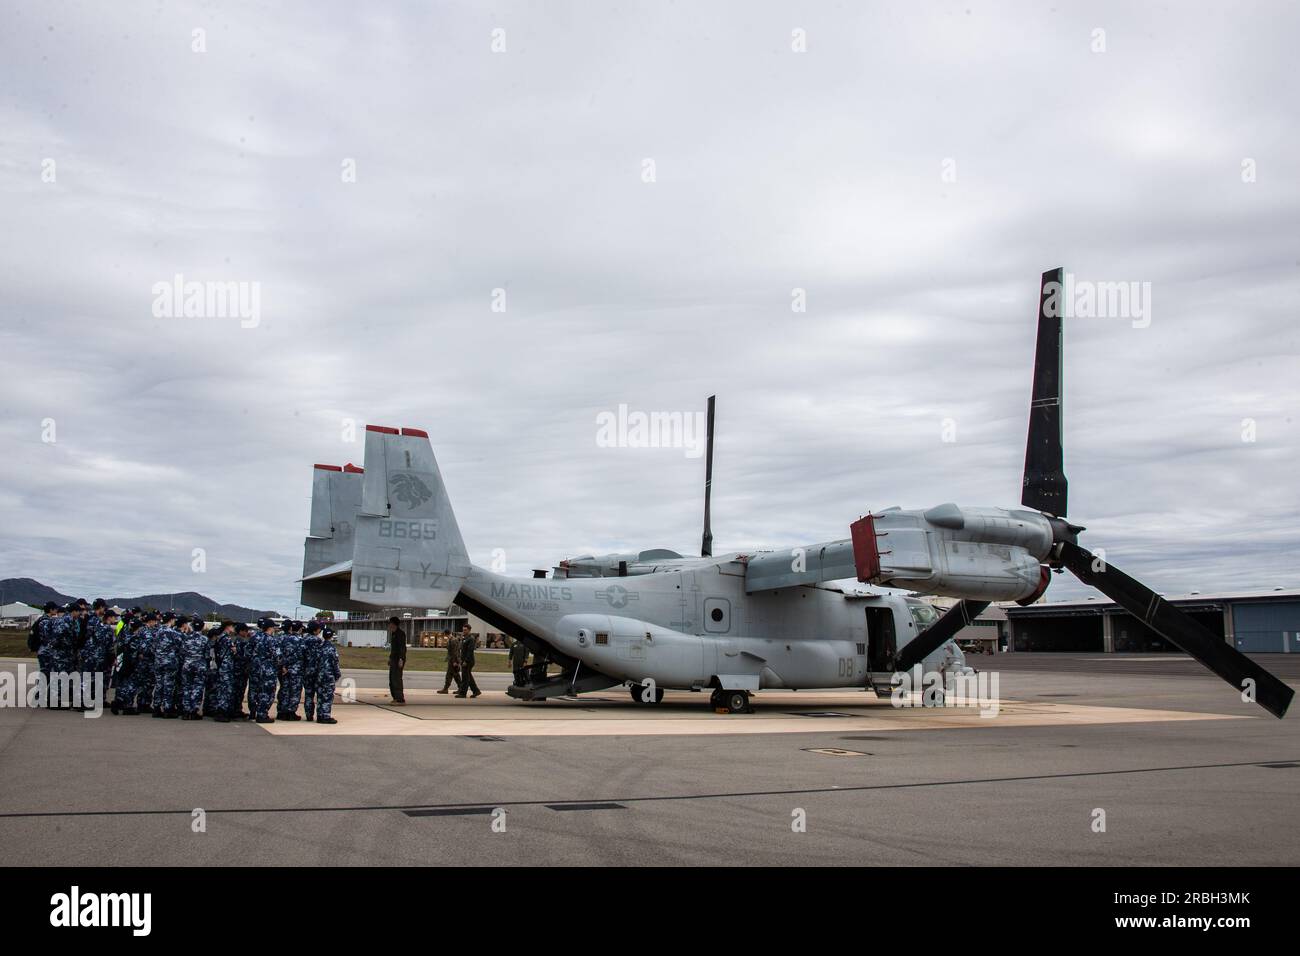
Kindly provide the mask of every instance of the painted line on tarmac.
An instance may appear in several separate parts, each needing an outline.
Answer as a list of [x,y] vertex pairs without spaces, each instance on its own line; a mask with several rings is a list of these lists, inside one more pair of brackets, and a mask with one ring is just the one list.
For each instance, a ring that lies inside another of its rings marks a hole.
[[[1275,765],[1300,762],[1299,758],[1275,758],[1240,762],[1108,770],[1081,771],[1052,774],[829,787],[758,791],[745,791],[571,800],[540,799],[536,800],[502,800],[491,805],[504,807],[545,806],[554,809],[562,807],[587,807],[593,804],[672,802],[760,797],[836,794],[1001,783],[1048,781],[1064,779],[1250,767],[1271,768]],[[367,805],[309,807],[218,808],[206,809],[207,815],[222,814],[236,815],[400,811],[450,811],[481,812],[484,800],[468,803],[438,804]],[[104,810],[0,812],[0,819],[192,815],[193,808],[166,810]],[[421,815],[448,815],[431,813]]]

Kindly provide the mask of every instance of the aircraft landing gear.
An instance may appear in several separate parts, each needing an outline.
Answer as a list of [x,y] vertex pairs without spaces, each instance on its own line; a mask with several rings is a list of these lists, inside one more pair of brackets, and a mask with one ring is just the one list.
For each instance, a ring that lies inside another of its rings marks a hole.
[[726,710],[729,714],[752,713],[748,691],[742,690],[725,690],[720,688],[713,691],[711,697],[711,704],[714,710]]
[[646,688],[642,685],[634,683],[629,686],[630,694],[634,702],[639,703],[650,703],[657,704],[662,702],[665,693],[663,689],[656,687],[653,692],[652,699],[648,701],[645,696]]

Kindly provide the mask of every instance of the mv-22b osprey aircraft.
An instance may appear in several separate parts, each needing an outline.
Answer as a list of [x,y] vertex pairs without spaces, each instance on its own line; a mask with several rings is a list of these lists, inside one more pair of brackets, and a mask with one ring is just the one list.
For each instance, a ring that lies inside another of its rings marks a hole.
[[[563,672],[509,692],[525,701],[598,690],[624,683],[638,702],[658,703],[665,689],[711,690],[714,709],[748,713],[751,693],[766,688],[876,688],[932,657],[992,601],[1034,602],[1046,590],[1052,572],[1071,571],[1280,719],[1295,695],[1291,688],[1145,586],[1077,544],[1082,527],[1069,522],[1061,436],[1062,269],[1043,273],[1021,508],[968,508],[949,503],[922,510],[888,509],[853,520],[846,538],[793,548],[712,555],[707,480],[703,556],[689,559],[665,549],[561,562],[551,578],[528,580],[504,576],[471,564],[426,431],[367,426],[364,468],[315,465],[310,533],[305,543],[302,604],[341,611],[389,607],[438,608],[456,604],[524,643],[536,655],[559,665]],[[874,585],[961,599],[929,626],[906,595],[877,590]],[[712,400],[707,469],[712,465]]]

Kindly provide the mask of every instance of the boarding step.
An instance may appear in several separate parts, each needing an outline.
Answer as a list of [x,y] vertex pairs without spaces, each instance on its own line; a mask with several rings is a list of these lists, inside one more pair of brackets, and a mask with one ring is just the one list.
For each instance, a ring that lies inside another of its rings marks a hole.
[[595,671],[585,671],[574,680],[572,673],[563,674],[542,681],[521,686],[511,685],[506,692],[508,696],[523,701],[536,701],[550,698],[606,689],[622,682]]

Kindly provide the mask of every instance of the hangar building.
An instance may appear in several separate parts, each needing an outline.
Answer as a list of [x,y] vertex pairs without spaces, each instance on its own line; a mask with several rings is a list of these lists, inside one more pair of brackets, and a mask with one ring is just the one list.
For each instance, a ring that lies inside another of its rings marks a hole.
[[[1080,600],[1005,607],[1008,651],[1137,652],[1179,651],[1147,626],[1110,600],[1099,597]],[[1164,598],[1244,653],[1300,653],[1300,590],[1279,588],[1269,592],[1216,594],[1195,592]]]

